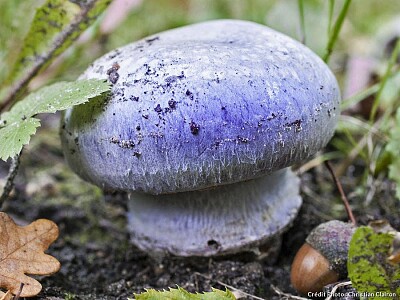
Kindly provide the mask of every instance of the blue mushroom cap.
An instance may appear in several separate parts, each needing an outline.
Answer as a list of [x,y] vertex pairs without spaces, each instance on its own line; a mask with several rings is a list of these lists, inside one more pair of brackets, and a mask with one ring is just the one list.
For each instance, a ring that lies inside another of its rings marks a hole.
[[113,85],[111,96],[105,101],[95,99],[86,104],[75,107],[65,112],[62,122],[61,136],[66,158],[72,169],[83,178],[105,189],[136,191],[154,194],[162,194],[196,190],[253,179],[300,162],[323,148],[332,137],[339,115],[340,92],[335,77],[321,59],[304,45],[265,26],[246,21],[230,20],[218,20],[188,26],[161,33],[112,51],[94,62],[81,77],[107,79]]

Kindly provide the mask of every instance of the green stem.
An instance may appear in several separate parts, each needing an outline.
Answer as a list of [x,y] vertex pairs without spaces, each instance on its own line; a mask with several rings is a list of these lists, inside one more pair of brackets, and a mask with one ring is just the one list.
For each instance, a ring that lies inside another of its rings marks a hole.
[[375,83],[375,84],[369,87],[346,99],[342,101],[341,108],[342,112],[343,111],[355,105],[365,99],[371,96],[377,92],[379,88],[379,83]]
[[331,32],[333,19],[334,11],[334,6],[335,0],[330,0],[329,3],[329,11],[328,28],[328,37],[330,36]]
[[329,40],[326,48],[326,52],[324,56],[323,57],[324,62],[328,63],[330,57],[332,53],[333,49],[338,37],[343,24],[345,18],[347,14],[349,6],[350,6],[351,0],[346,0],[345,4],[344,4],[340,13],[331,31],[330,32]]
[[[349,142],[351,145],[350,149],[352,149],[356,148],[359,143],[354,139],[353,135],[348,128],[344,128],[343,131],[344,134],[348,140],[348,144]],[[362,151],[361,149],[358,155],[363,159],[366,160],[368,159],[368,155],[364,152],[365,150],[363,147]]]
[[22,149],[21,152],[17,154],[13,159],[12,157],[11,163],[6,181],[6,183],[1,194],[0,195],[0,211],[2,208],[4,203],[9,197],[12,190],[14,186],[14,180],[18,172],[19,165],[20,161],[20,157],[22,153]]
[[[378,82],[354,95],[342,101],[341,108],[342,112],[350,107],[355,105],[368,97],[369,97],[377,93],[380,87],[381,83],[382,82]],[[389,79],[393,77],[396,73],[400,71],[400,66],[396,66],[390,74]]]
[[302,0],[298,0],[298,4],[300,23],[300,31],[299,29],[300,35],[300,41],[304,44],[306,44],[306,40],[305,25],[304,5],[304,1]]
[[389,78],[391,77],[393,66],[395,65],[397,58],[400,54],[400,38],[397,42],[395,47],[391,55],[390,59],[383,77],[381,81],[372,107],[369,120],[372,122],[374,121],[377,111],[381,98],[384,89],[387,83]]

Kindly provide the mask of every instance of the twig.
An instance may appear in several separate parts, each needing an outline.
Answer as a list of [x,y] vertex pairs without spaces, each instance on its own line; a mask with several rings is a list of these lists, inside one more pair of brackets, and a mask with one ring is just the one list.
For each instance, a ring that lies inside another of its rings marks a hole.
[[351,222],[356,226],[357,223],[355,218],[353,214],[348,200],[343,190],[342,186],[335,173],[329,161],[324,161],[325,165],[329,171],[341,196],[341,198],[345,207],[346,211]]
[[332,289],[328,297],[325,298],[325,300],[331,300],[334,296],[337,289],[341,287],[350,285],[352,284],[351,281],[347,281],[345,282],[341,282],[335,285]]
[[6,183],[0,197],[0,210],[1,210],[5,201],[9,196],[14,186],[14,180],[18,172],[18,170],[20,162],[20,157],[22,153],[22,150],[21,152],[16,155],[16,156],[12,158],[11,163],[6,181]]
[[74,32],[79,29],[80,24],[86,20],[90,11],[98,0],[89,0],[82,9],[79,15],[62,31],[60,33],[52,44],[52,46],[47,52],[42,55],[38,56],[38,57],[32,67],[26,71],[24,76],[12,85],[7,94],[3,100],[0,105],[0,112],[2,112],[11,105],[20,90],[22,90],[30,81],[33,77],[37,75],[45,63],[52,59],[55,53]]
[[297,296],[287,293],[285,293],[275,286],[273,285],[271,285],[271,287],[274,291],[277,294],[285,299],[289,299],[304,300],[310,300],[309,298],[305,298],[303,297]]
[[[214,280],[217,283],[221,285],[234,291],[236,291],[248,297],[250,297],[254,299],[261,300],[265,300],[265,299],[245,292],[232,286],[222,282],[218,280]],[[205,278],[209,280],[213,280],[210,276],[205,275],[198,272],[194,272],[194,275],[197,275],[201,277]]]
[[14,295],[13,300],[17,300],[19,299],[22,292],[23,286],[24,288],[24,283],[21,282],[19,290],[15,296]]

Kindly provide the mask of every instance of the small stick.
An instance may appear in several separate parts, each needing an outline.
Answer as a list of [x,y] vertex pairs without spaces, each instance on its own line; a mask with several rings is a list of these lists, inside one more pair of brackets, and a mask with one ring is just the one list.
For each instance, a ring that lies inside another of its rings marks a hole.
[[331,300],[335,294],[338,288],[350,285],[353,283],[351,281],[347,281],[345,282],[341,282],[335,285],[331,292],[330,291],[330,295],[324,300]]
[[339,192],[349,218],[352,223],[356,226],[357,224],[356,220],[353,214],[348,200],[344,192],[341,184],[334,172],[332,166],[328,160],[324,162],[332,177]]
[[309,300],[311,299],[307,298],[297,296],[287,293],[284,292],[280,290],[280,289],[273,285],[271,285],[271,287],[274,291],[277,294],[284,299],[288,299],[305,300]]
[[[250,297],[254,299],[261,300],[266,300],[263,298],[261,298],[257,296],[247,293],[239,289],[227,284],[222,282],[218,280],[215,280],[215,282],[221,285],[234,291],[236,291],[245,296]],[[198,272],[195,272],[194,275],[197,275],[209,280],[214,280],[209,276],[205,275]]]
[[9,196],[14,186],[14,180],[18,172],[19,165],[20,163],[20,159],[22,151],[19,153],[14,157],[12,159],[5,185],[3,190],[0,196],[0,210],[1,210],[5,201]]
[[21,282],[19,291],[17,293],[13,298],[13,300],[17,300],[19,299],[22,292],[22,290],[24,285],[25,284]]

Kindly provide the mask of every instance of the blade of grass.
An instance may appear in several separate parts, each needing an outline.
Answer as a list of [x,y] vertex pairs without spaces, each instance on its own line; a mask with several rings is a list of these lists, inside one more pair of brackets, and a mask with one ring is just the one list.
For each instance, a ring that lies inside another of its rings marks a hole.
[[345,110],[355,105],[365,99],[374,94],[378,91],[380,83],[377,83],[348,98],[342,101],[341,106],[341,110]]
[[330,30],[329,40],[326,48],[326,52],[324,56],[323,57],[324,62],[328,63],[330,57],[332,53],[334,46],[336,43],[339,34],[348,11],[351,1],[352,0],[346,0],[340,12],[338,17],[335,22],[331,31]]
[[300,20],[299,29],[300,40],[302,44],[306,44],[306,39],[305,24],[304,5],[304,1],[302,0],[298,0],[299,19]]
[[[382,119],[378,119],[375,123],[371,124],[371,129],[367,133],[363,135],[357,144],[355,148],[354,146],[350,152],[347,156],[336,169],[336,173],[340,175],[344,174],[345,171],[349,165],[353,163],[355,158],[360,155],[362,155],[360,153],[364,150],[367,145],[369,140],[370,140],[372,135],[376,135],[374,134],[379,131],[382,125]],[[364,160],[367,161],[369,160]]]
[[[378,82],[373,85],[346,99],[342,101],[341,105],[341,109],[342,111],[347,109],[352,106],[355,105],[370,96],[378,92],[379,88],[380,88],[381,82]],[[389,75],[389,79],[393,77],[395,75],[400,71],[400,66],[398,66],[393,69],[393,70]]]
[[[347,139],[347,145],[352,145],[348,148],[349,150],[352,149],[356,148],[359,143],[359,142],[354,139],[353,135],[348,128],[344,128],[343,132],[345,136]],[[358,154],[363,160],[367,161],[368,157],[368,155],[365,150],[366,149],[361,149],[359,153]]]
[[329,10],[328,27],[328,36],[330,36],[331,32],[333,19],[334,9],[335,0],[330,0],[329,3]]
[[392,73],[392,70],[400,53],[400,38],[397,42],[395,47],[392,53],[385,72],[379,85],[379,88],[376,95],[371,111],[369,120],[371,121],[369,122],[374,122],[374,121],[380,101],[381,96],[386,84]]
[[382,141],[386,141],[387,143],[388,136],[387,138],[386,132],[381,130],[383,128],[375,128],[373,125],[366,121],[350,115],[341,115],[340,117],[340,121],[339,121],[341,126],[344,127],[356,126],[357,130],[358,131],[363,134],[367,134],[371,132],[374,137]]
[[319,155],[304,164],[296,170],[297,174],[302,174],[310,170],[311,169],[316,167],[322,164],[326,161],[329,161],[335,159],[339,159],[343,158],[343,152],[339,151],[334,151],[336,152],[330,152]]

